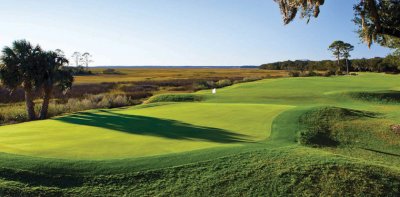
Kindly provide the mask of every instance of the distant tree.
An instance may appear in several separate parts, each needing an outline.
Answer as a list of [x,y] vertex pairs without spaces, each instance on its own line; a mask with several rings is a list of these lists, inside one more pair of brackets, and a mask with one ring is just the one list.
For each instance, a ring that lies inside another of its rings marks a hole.
[[[400,39],[400,0],[358,0],[358,3],[354,6],[355,16],[354,23],[360,27],[358,32],[363,41],[367,43],[369,47],[374,41],[386,47],[386,40],[394,38]],[[273,0],[278,3],[282,13],[284,22],[286,24],[290,23],[300,11],[300,17],[305,18],[309,21],[311,17],[318,17],[320,11],[320,7],[324,4],[325,0]]]
[[365,71],[365,67],[367,64],[368,60],[364,58],[356,60],[352,60],[351,64],[354,70],[359,71]]
[[355,47],[350,44],[339,40],[340,41],[335,41],[329,46],[328,50],[332,51],[333,55],[336,57],[337,61],[337,65],[340,66],[340,58],[342,57],[346,60],[347,74],[349,74],[349,69],[348,58],[352,56],[350,56],[350,51],[353,51]]
[[1,81],[5,87],[9,88],[10,90],[14,90],[18,87],[22,87],[24,89],[26,106],[29,121],[36,119],[34,99],[35,88],[41,83],[41,77],[39,61],[40,54],[42,50],[39,46],[34,46],[26,40],[14,41],[11,47],[7,46],[3,48],[2,53],[1,60],[3,64],[0,68]]
[[82,54],[79,52],[74,52],[72,56],[71,56],[73,59],[75,63],[76,68],[77,67],[80,66],[80,63],[82,59]]
[[388,46],[393,49],[395,50],[385,58],[384,62],[388,65],[389,65],[392,71],[397,72],[400,70],[400,39],[390,39],[388,43]]
[[349,58],[351,57],[350,52],[354,50],[354,46],[348,43],[344,43],[344,45],[342,49],[343,53],[343,57],[346,61],[346,72],[348,76],[349,73]]
[[87,70],[88,70],[88,67],[91,62],[93,62],[91,59],[92,55],[90,53],[86,52],[82,54],[82,61],[84,65],[85,65]]
[[60,88],[63,91],[70,89],[72,87],[73,79],[73,74],[71,70],[64,67],[68,64],[68,60],[58,51],[45,51],[40,54],[40,68],[42,78],[40,82],[43,92],[43,101],[41,109],[39,119],[45,119],[47,118],[49,102],[53,91],[54,87]]
[[329,46],[328,50],[332,51],[333,55],[336,57],[337,61],[337,66],[340,66],[340,59],[343,55],[343,50],[345,43],[342,41],[335,41]]
[[[400,73],[400,56],[394,54],[397,53],[393,53],[384,58],[378,57],[367,59],[353,59],[348,61],[349,72],[351,70],[363,72],[363,71],[378,72],[383,72]],[[290,61],[276,62],[264,64],[260,65],[259,69],[274,70],[287,70],[288,67],[293,71],[300,71],[305,68],[309,71],[317,70],[322,71],[329,71],[330,73],[334,73],[338,71],[337,61],[327,60],[316,61],[302,60],[297,60],[295,61]],[[342,55],[341,57],[346,58],[346,55]]]
[[397,56],[393,54],[389,54],[388,56],[384,58],[383,62],[389,67],[391,72],[396,72],[397,74],[400,70],[400,56]]

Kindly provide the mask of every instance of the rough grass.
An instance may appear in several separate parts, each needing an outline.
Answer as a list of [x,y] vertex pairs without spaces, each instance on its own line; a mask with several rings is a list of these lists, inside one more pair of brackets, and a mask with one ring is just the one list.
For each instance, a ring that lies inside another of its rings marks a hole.
[[340,144],[340,140],[335,138],[333,128],[337,124],[341,125],[343,121],[349,121],[364,118],[371,118],[376,116],[376,114],[370,112],[354,110],[344,108],[332,107],[318,107],[320,108],[313,109],[305,113],[301,116],[299,121],[303,128],[299,131],[298,138],[299,143],[306,145],[317,146],[336,146]]

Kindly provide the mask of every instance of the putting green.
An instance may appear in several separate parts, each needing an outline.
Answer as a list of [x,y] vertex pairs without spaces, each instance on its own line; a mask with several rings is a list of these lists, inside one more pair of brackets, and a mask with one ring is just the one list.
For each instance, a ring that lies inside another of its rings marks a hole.
[[151,107],[110,110],[94,110],[65,116],[50,120],[30,122],[21,124],[0,127],[0,151],[10,153],[44,157],[78,159],[104,159],[148,156],[188,151],[206,148],[226,146],[236,146],[246,143],[252,143],[264,140],[268,137],[273,119],[281,112],[292,107],[281,105],[245,104],[177,103]]

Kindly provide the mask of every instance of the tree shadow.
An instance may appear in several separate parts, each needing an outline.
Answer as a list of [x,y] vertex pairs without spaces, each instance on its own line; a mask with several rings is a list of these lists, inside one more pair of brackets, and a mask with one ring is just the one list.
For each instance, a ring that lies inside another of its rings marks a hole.
[[400,157],[400,155],[398,154],[386,152],[372,149],[366,148],[359,148],[361,149],[373,152],[387,155],[391,156]]
[[58,118],[56,120],[69,123],[104,128],[132,134],[154,136],[180,140],[197,140],[224,143],[251,142],[245,139],[246,135],[236,133],[221,129],[194,125],[174,120],[162,119],[144,116],[120,114],[105,110],[99,110],[103,113],[82,112],[67,116]]
[[353,98],[370,102],[389,103],[399,103],[400,101],[400,91],[392,90],[383,90],[385,91],[366,92],[351,92],[349,93]]

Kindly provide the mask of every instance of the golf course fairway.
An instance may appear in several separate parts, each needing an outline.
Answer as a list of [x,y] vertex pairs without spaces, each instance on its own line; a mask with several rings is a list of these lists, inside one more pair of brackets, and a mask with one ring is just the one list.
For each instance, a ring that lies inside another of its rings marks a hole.
[[[268,79],[235,85],[218,90],[214,95],[208,89],[191,94],[202,99],[195,102],[155,102],[127,108],[92,110],[61,116],[47,120],[0,126],[0,193],[5,195],[17,191],[22,195],[75,196],[89,196],[103,192],[119,195],[174,195],[195,196],[214,195],[231,196],[271,194],[280,195],[297,194],[307,196],[317,193],[330,196],[364,195],[370,193],[378,195],[396,195],[400,193],[400,136],[390,130],[390,125],[400,124],[400,76],[384,74],[360,73],[356,76],[347,76]],[[326,144],[313,144],[315,140],[307,138],[308,130],[328,129],[330,139],[321,140]],[[309,140],[305,145],[302,140]]]

